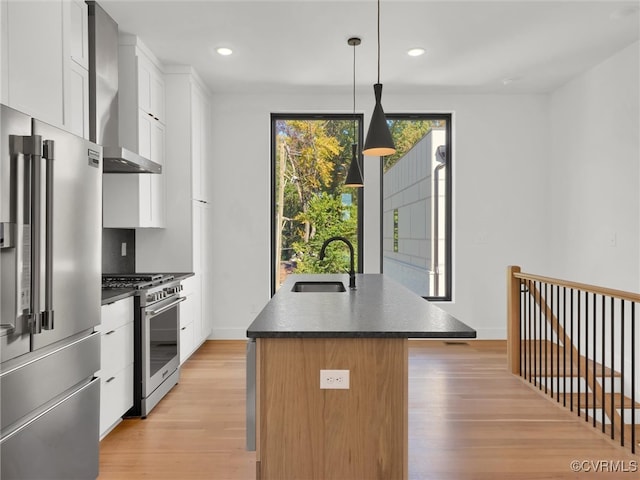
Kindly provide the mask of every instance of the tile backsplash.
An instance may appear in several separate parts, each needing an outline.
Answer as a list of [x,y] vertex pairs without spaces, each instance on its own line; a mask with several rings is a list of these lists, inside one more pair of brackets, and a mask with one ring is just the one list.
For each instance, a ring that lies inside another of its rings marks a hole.
[[103,228],[102,233],[102,273],[131,273],[135,272],[135,229],[128,229]]

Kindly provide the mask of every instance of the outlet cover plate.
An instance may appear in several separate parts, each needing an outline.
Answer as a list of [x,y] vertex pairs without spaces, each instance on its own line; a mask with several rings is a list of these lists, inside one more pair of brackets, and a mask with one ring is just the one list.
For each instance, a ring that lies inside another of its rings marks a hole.
[[349,378],[350,380],[349,370],[320,370],[320,389],[349,389]]

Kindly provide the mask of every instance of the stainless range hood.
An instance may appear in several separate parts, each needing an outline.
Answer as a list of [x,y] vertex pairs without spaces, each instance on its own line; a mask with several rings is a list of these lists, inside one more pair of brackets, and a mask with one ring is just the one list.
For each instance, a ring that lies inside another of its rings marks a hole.
[[87,1],[89,13],[89,112],[90,140],[103,146],[103,173],[161,173],[162,169],[161,165],[119,145],[118,118],[118,25],[95,1]]

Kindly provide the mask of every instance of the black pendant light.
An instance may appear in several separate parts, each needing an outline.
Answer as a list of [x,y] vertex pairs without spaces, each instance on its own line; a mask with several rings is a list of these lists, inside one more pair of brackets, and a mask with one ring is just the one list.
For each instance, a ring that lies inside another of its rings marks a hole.
[[380,0],[378,0],[377,5],[378,9],[377,16],[378,52],[377,63],[378,61],[378,75],[377,82],[374,86],[375,100],[375,105],[364,146],[363,154],[369,156],[384,156],[393,154],[396,150],[391,134],[389,130],[381,103],[382,89],[382,85],[380,82]]
[[348,44],[353,47],[353,126],[353,134],[352,157],[345,183],[345,186],[350,187],[363,187],[363,178],[359,160],[358,149],[358,145],[356,141],[356,127],[355,104],[355,84],[356,80],[355,71],[355,47],[361,44],[361,39],[357,37],[348,38]]

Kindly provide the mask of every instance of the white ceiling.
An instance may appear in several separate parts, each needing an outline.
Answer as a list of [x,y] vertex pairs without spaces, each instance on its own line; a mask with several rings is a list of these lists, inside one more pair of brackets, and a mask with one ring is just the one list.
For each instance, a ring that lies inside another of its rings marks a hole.
[[[639,39],[640,1],[589,0],[551,1],[475,1],[381,0],[381,81],[386,92],[548,92]],[[191,64],[214,92],[235,92],[348,91],[352,83],[353,48],[346,43],[350,36],[361,36],[362,44],[356,48],[357,85],[370,87],[376,80],[376,2],[372,0],[313,1],[309,0],[260,1],[180,0],[97,0],[119,25],[121,31],[137,34],[164,64]],[[418,45],[428,51],[422,57],[410,58],[405,51]],[[231,57],[222,57],[213,52],[219,46],[227,46],[235,50]],[[505,78],[514,79],[510,84],[504,85]]]

